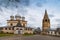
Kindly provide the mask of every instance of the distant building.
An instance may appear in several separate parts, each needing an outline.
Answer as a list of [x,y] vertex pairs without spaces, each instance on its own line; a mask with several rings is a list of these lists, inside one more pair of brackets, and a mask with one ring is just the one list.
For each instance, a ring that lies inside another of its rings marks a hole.
[[25,17],[21,17],[20,15],[16,15],[14,16],[10,16],[10,20],[7,20],[7,26],[3,27],[0,27],[0,30],[4,33],[9,33],[20,34],[29,33],[33,33],[33,28],[27,27],[27,21],[25,21]]
[[39,27],[35,29],[34,29],[33,33],[36,34],[40,34],[41,33],[41,29]]
[[50,29],[48,32],[49,35],[56,35],[56,30],[54,30]]
[[60,28],[58,28],[54,30],[52,29],[51,28],[48,32],[48,35],[56,35],[60,36]]
[[42,22],[42,31],[45,32],[49,30],[50,28],[50,20],[47,13],[47,10],[45,10],[45,14]]

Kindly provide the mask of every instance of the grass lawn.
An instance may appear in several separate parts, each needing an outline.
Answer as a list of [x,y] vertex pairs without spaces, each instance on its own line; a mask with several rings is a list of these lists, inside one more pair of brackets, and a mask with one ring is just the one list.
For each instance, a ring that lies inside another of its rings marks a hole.
[[0,37],[10,36],[14,36],[14,34],[6,34],[0,33]]
[[[0,37],[12,36],[16,36],[21,34],[12,34],[0,33]],[[35,34],[26,34],[28,33],[21,35],[23,36],[33,36]]]

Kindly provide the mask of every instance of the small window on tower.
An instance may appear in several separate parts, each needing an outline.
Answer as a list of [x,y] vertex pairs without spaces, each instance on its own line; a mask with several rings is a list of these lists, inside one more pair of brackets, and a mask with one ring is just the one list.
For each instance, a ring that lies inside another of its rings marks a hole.
[[45,21],[47,22],[47,18]]

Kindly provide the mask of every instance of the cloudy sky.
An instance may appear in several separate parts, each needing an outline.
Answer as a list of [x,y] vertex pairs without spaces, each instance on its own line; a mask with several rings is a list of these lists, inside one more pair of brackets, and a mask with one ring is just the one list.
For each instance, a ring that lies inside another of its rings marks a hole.
[[28,21],[28,25],[26,26],[36,27],[40,27],[41,29],[42,25],[42,20],[44,15],[45,9],[47,10],[49,17],[51,21],[51,28],[55,28],[60,27],[60,0],[0,0],[0,26],[4,26],[8,24],[6,24],[7,21],[5,20],[8,20],[11,14],[12,15],[16,15],[17,13],[21,15],[21,16],[25,16],[27,21]]

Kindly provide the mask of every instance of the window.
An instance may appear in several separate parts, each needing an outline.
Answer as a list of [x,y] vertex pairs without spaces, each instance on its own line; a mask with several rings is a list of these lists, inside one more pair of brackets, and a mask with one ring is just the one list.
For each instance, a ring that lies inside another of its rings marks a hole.
[[30,28],[27,29],[30,30]]
[[22,26],[25,27],[25,24],[23,22]]
[[12,26],[13,26],[12,22],[11,25]]
[[11,30],[11,28],[8,29]]
[[11,29],[14,30],[14,28]]
[[15,30],[20,30],[18,28]]
[[27,28],[24,29],[27,30]]
[[47,22],[47,19],[44,21]]
[[32,29],[33,28],[29,29],[32,30]]
[[6,33],[8,33],[7,31]]
[[4,29],[7,30],[7,28]]
[[0,28],[1,31],[3,28]]
[[21,28],[20,30],[22,30]]

